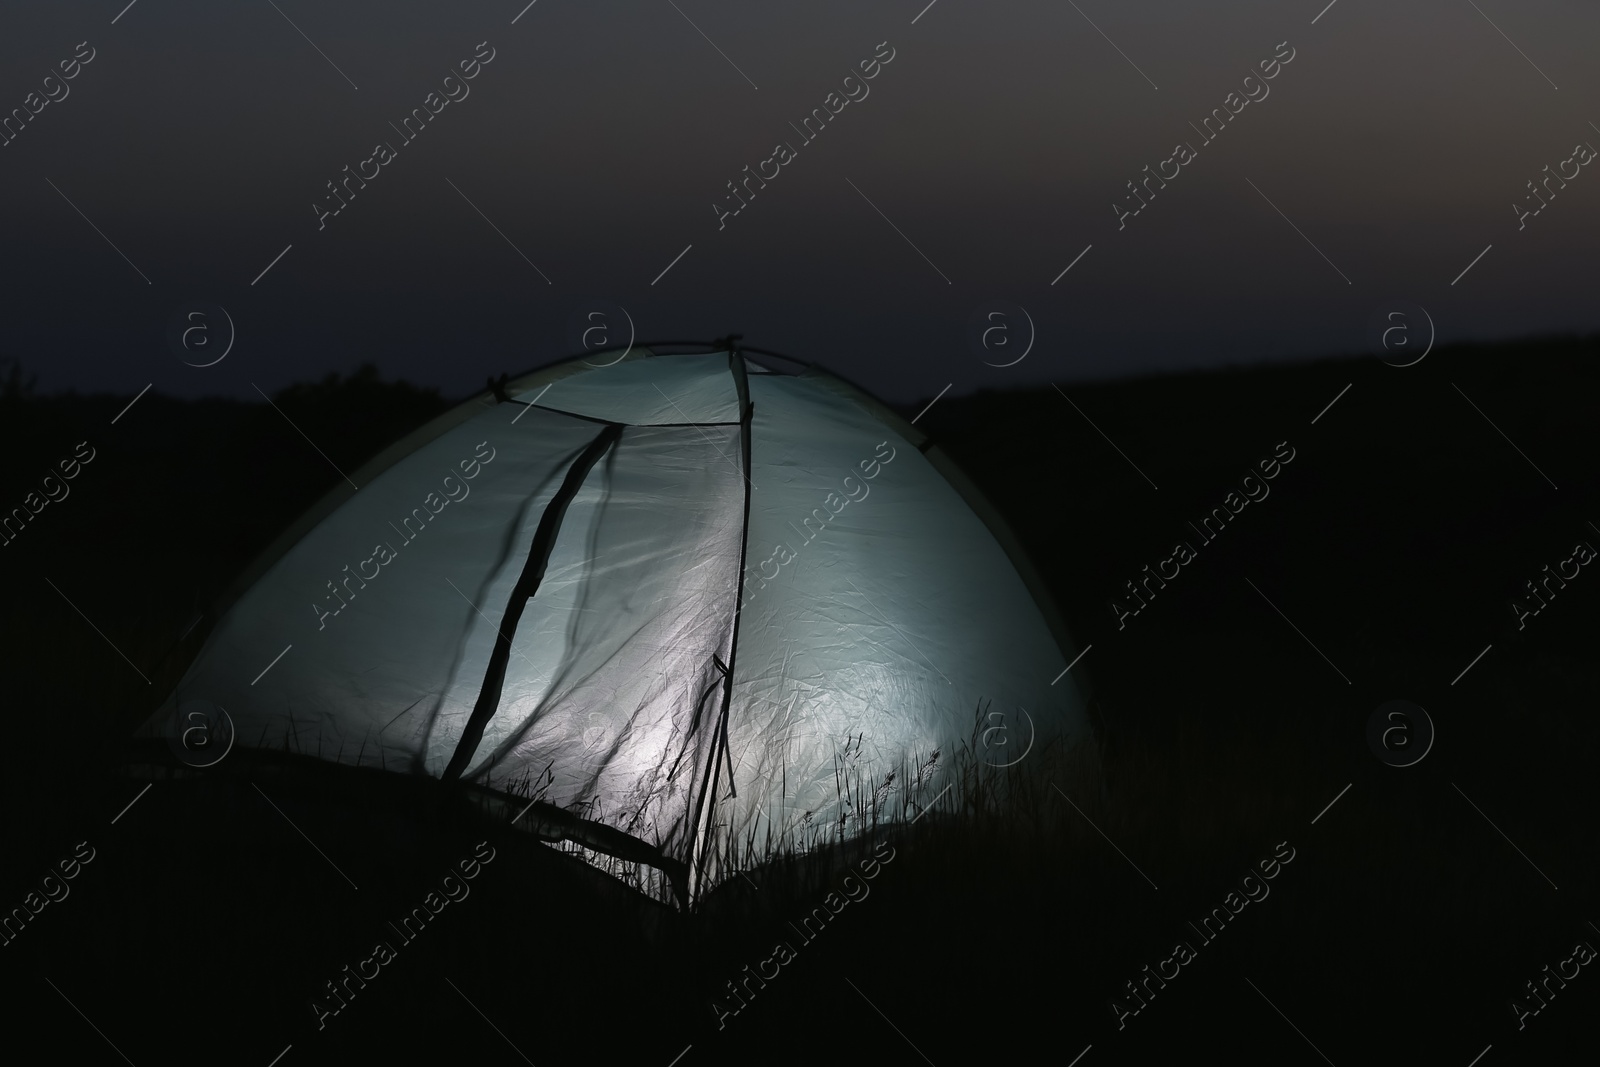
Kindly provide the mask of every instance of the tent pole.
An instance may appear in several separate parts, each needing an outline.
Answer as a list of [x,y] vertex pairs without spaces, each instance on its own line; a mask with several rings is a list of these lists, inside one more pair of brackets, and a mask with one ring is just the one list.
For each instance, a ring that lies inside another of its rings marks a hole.
[[694,853],[690,857],[691,882],[689,894],[692,901],[699,898],[707,854],[712,845],[710,840],[723,755],[728,743],[727,734],[742,609],[744,579],[748,550],[751,480],[751,433],[753,406],[750,401],[747,375],[736,337],[729,338],[729,368],[734,377],[740,406],[741,448],[744,479],[744,511],[733,624],[722,706],[712,752],[712,770],[709,790],[702,792],[700,803],[704,808],[704,822],[698,819]]

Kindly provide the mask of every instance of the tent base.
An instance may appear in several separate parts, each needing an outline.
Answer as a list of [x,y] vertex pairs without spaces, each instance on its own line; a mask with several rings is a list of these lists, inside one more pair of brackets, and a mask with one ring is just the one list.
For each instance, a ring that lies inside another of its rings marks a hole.
[[326,776],[330,773],[381,776],[385,783],[419,791],[432,791],[437,799],[463,798],[489,817],[552,844],[566,841],[625,862],[642,864],[663,872],[680,911],[687,911],[690,905],[688,893],[689,865],[666,855],[657,847],[617,829],[576,816],[552,804],[528,800],[468,783],[448,784],[430,776],[400,775],[375,768],[350,767],[305,754],[238,747],[227,760],[209,768],[195,768],[176,760],[165,740],[140,738],[128,741],[124,766],[129,773],[142,780],[162,781],[212,776],[277,778]]

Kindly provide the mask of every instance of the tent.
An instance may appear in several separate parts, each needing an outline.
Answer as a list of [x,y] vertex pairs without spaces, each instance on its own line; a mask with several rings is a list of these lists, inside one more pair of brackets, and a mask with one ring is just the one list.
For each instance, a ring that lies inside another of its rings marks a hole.
[[828,372],[730,342],[637,347],[569,359],[499,385],[433,420],[353,473],[264,553],[143,735],[167,738],[200,708],[224,713],[240,746],[447,780],[650,895],[688,904],[778,843],[802,849],[922,812],[950,783],[951,756],[984,714],[986,735],[1003,725],[1015,754],[1048,738],[1081,738],[1088,726],[1082,694],[1065,670],[1072,652],[1058,616],[1000,520],[915,426]]

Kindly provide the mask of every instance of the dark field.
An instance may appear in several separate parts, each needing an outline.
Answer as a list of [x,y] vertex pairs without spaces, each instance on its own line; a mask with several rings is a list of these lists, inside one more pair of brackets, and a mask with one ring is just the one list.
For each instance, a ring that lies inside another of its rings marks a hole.
[[[63,500],[51,503],[1,551],[8,749],[4,782],[4,909],[14,908],[83,841],[92,849],[63,899],[45,906],[0,952],[12,1033],[71,1063],[208,1063],[336,1063],[436,1055],[489,1063],[624,1063],[1013,1062],[1110,1062],[1425,1063],[1538,1064],[1590,1062],[1600,982],[1574,945],[1600,945],[1595,829],[1600,581],[1585,565],[1537,605],[1523,587],[1600,539],[1594,418],[1600,339],[1438,350],[1410,369],[1359,359],[1104,385],[945,397],[918,421],[1008,518],[1078,639],[1101,730],[1094,751],[1038,752],[1018,767],[1006,799],[976,774],[918,823],[801,859],[780,856],[685,916],[651,903],[426,780],[351,772],[297,757],[239,749],[211,772],[155,779],[137,769],[174,760],[128,742],[204,640],[214,600],[276,535],[347,471],[449,405],[435,394],[365,376],[298,387],[274,398],[327,460],[268,405],[145,397],[112,426],[131,397],[30,396],[15,383],[0,402],[3,507],[13,507],[82,440],[95,449]],[[485,840],[494,853],[472,885],[320,1028],[310,1003],[335,981]],[[1387,767],[1368,744],[1368,716],[1394,698],[1423,706],[1438,733],[1423,761]],[[1285,441],[1294,456],[1209,544],[1190,529]],[[880,873],[808,944],[791,931],[877,844]],[[798,952],[720,1028],[714,1005],[782,940]],[[1259,864],[1278,858],[1272,879],[1209,943],[1193,929]],[[1124,588],[1183,540],[1197,551],[1139,610]],[[1182,940],[1195,951],[1174,977],[1151,978]]]

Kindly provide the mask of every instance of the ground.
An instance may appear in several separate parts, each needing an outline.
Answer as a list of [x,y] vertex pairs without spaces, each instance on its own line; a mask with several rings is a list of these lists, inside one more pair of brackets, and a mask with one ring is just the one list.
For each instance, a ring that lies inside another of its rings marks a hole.
[[[1573,946],[1596,944],[1594,783],[1598,579],[1570,576],[1535,612],[1524,588],[1599,539],[1593,431],[1594,340],[1437,351],[1411,369],[1356,359],[1175,379],[945,397],[920,421],[1006,515],[1087,653],[1079,665],[1103,725],[1097,750],[1031,756],[1007,805],[974,786],[913,826],[888,826],[847,850],[772,865],[730,882],[691,917],[649,903],[425,783],[235,754],[214,772],[153,782],[128,775],[128,734],[182,670],[188,625],[249,560],[339,476],[266,405],[145,399],[113,427],[127,397],[0,398],[5,500],[16,503],[82,440],[96,450],[71,489],[2,549],[10,759],[6,762],[4,907],[38,908],[0,952],[10,1032],[76,1062],[227,1062],[292,1064],[439,1053],[510,1063],[875,1062],[1113,1062],[1237,1053],[1276,1063],[1444,1062],[1578,1063],[1600,986]],[[367,375],[274,398],[346,471],[443,407],[440,398]],[[1373,709],[1400,698],[1425,708],[1436,736],[1421,763],[1387,766],[1367,740]],[[1285,442],[1294,455],[1209,544],[1188,528],[1219,504]],[[483,848],[494,854],[413,940],[389,931]],[[1126,588],[1186,539],[1195,553],[1134,615]],[[324,986],[350,966],[372,976],[336,1015]],[[771,976],[736,1014],[725,987],[748,967]],[[837,915],[809,942],[795,929],[833,894]],[[1197,929],[1216,908],[1230,917],[1211,941]]]

